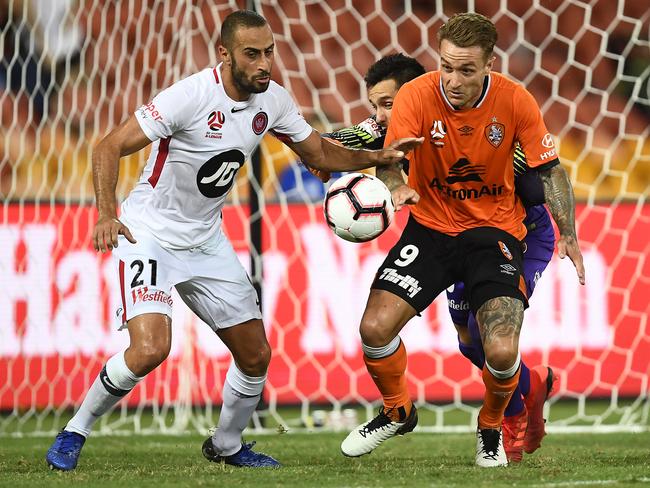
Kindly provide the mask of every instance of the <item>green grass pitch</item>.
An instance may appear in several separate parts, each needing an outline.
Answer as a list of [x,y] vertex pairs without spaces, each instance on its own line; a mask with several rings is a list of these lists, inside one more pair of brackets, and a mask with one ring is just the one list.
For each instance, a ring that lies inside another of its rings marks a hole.
[[256,449],[276,457],[285,465],[280,469],[241,469],[207,462],[200,453],[203,436],[103,436],[91,437],[84,448],[77,471],[67,473],[51,471],[45,466],[44,455],[52,440],[48,437],[0,438],[0,486],[75,486],[112,487],[169,486],[268,487],[375,487],[527,486],[551,487],[590,486],[650,486],[650,432],[610,434],[548,434],[542,448],[532,455],[525,455],[522,463],[505,468],[481,469],[474,466],[475,438],[473,434],[430,434],[416,433],[390,440],[372,454],[356,459],[345,458],[340,454],[339,445],[345,433],[274,434],[258,436]]

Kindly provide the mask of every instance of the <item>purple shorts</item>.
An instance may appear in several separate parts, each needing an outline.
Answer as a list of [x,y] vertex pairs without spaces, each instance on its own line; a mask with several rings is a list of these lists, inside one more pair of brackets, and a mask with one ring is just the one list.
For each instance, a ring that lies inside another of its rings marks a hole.
[[[527,288],[527,294],[530,298],[538,281],[551,259],[554,251],[555,241],[555,235],[549,214],[543,204],[527,208],[527,215],[524,222],[528,230],[527,236],[524,240],[526,247],[523,264],[524,276]],[[463,282],[458,282],[447,290],[447,298],[449,311],[454,323],[460,325],[467,324],[470,312],[469,302],[465,294]]]

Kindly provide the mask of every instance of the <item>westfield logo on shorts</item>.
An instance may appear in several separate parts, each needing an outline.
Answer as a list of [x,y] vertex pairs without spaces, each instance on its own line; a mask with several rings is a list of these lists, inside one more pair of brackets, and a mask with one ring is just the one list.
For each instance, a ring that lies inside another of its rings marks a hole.
[[173,302],[171,296],[164,292],[160,290],[156,290],[150,293],[148,291],[148,287],[145,286],[140,288],[132,290],[132,303],[135,304],[139,302],[150,302],[150,301],[163,303],[172,306]]
[[462,311],[466,311],[470,309],[469,304],[467,301],[463,300],[457,301],[453,299],[449,299],[447,300],[448,304],[448,308],[455,310]]

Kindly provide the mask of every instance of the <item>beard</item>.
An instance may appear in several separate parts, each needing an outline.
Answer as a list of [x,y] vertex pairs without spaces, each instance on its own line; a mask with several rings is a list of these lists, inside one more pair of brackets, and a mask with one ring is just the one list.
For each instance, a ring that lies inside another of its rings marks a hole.
[[239,91],[250,93],[261,93],[266,91],[269,87],[269,83],[262,85],[254,83],[259,78],[270,76],[270,73],[262,73],[255,76],[250,80],[246,78],[246,75],[243,70],[240,70],[233,56],[232,61],[231,70],[234,83]]

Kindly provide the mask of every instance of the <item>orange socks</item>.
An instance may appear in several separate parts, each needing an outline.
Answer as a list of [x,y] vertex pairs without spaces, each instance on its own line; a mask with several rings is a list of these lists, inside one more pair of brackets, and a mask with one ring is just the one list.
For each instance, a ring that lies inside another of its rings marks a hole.
[[[410,413],[412,403],[408,392],[405,373],[407,364],[407,357],[405,347],[401,342],[398,348],[393,354],[386,357],[378,358],[370,358],[364,354],[363,358],[369,373],[382,395],[386,414],[394,421],[403,421],[406,416]],[[401,416],[399,410],[402,410],[404,417]]]
[[480,411],[478,420],[479,428],[500,429],[505,409],[518,383],[520,374],[520,367],[513,377],[502,379],[496,378],[484,365],[482,376],[486,391],[483,405]]

